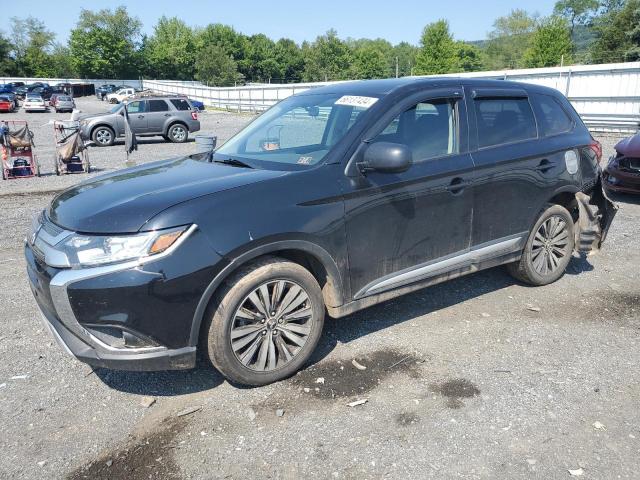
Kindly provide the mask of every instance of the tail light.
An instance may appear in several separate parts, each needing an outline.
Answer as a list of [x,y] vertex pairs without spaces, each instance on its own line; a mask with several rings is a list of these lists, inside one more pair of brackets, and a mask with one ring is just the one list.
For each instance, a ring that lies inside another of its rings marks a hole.
[[193,120],[198,120],[198,115],[197,111],[193,110],[192,109],[191,114]]
[[602,146],[600,142],[592,138],[592,141],[589,146],[592,149],[596,156],[598,162],[599,164],[602,158]]

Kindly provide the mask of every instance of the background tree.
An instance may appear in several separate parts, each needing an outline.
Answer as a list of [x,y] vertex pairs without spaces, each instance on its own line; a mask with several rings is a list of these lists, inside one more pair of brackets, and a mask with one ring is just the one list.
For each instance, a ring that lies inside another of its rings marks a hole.
[[206,47],[197,58],[195,66],[196,74],[196,79],[213,86],[233,86],[237,83],[242,81],[243,77],[238,71],[237,64],[229,54],[219,45],[213,44]]
[[622,7],[610,9],[594,20],[594,27],[597,37],[590,51],[590,55],[592,63],[602,63],[631,61],[640,59],[640,33],[638,29],[640,22],[640,0],[627,0]]
[[455,43],[458,70],[462,72],[480,71],[484,68],[485,62],[484,54],[482,50],[474,45],[464,42],[459,41]]
[[349,78],[349,74],[352,58],[352,54],[347,44],[338,38],[336,30],[331,29],[324,35],[318,36],[313,43],[304,42],[303,47],[303,53],[305,65],[303,77],[305,81],[317,81],[344,80]]
[[195,58],[195,46],[193,30],[183,21],[175,17],[169,18],[162,16],[154,28],[154,35],[144,42],[144,54],[149,74],[157,78],[164,78],[182,80],[189,80],[193,78]]
[[503,17],[499,17],[494,23],[494,29],[488,35],[489,40],[485,50],[487,67],[491,69],[516,68],[523,66],[523,56],[526,49],[528,48],[531,37],[537,26],[537,19],[524,10],[520,9],[516,9],[511,11],[509,15]]
[[395,60],[398,59],[398,73],[400,77],[413,75],[413,69],[415,68],[416,60],[419,48],[407,42],[401,42],[393,47],[391,54],[392,60],[393,72],[395,76]]
[[13,50],[13,46],[5,36],[0,32],[0,75],[5,76],[11,76],[16,74],[16,67],[14,59],[11,55],[11,53]]
[[558,16],[553,16],[542,21],[531,38],[531,46],[525,51],[524,58],[524,65],[529,68],[535,68],[555,66],[560,65],[563,60],[565,64],[570,64],[573,47],[570,30],[565,19]]
[[371,43],[365,43],[358,46],[353,49],[350,77],[354,79],[372,79],[390,77],[389,66],[389,60],[381,50]]
[[457,47],[449,30],[449,26],[447,20],[440,20],[426,26],[421,37],[421,48],[417,55],[415,73],[418,75],[441,74],[453,72],[459,70],[457,51]]
[[114,10],[104,9],[97,12],[82,9],[76,28],[71,30],[69,45],[72,63],[78,74],[84,77],[101,78],[130,78],[138,76],[139,72],[140,59],[138,53],[142,38],[141,33],[142,23],[136,18],[129,15],[125,7],[119,7]]
[[11,34],[11,42],[13,46],[13,57],[15,61],[15,69],[17,74],[23,76],[36,76],[46,77],[51,75],[53,70],[53,66],[51,54],[55,46],[55,34],[47,29],[43,22],[30,16],[24,19],[17,18],[15,17],[11,18],[12,27]]
[[572,38],[577,25],[585,26],[599,7],[599,0],[560,0],[555,3],[554,10],[555,14],[564,18],[569,22],[570,34]]
[[300,82],[302,79],[304,68],[304,60],[301,49],[292,39],[282,38],[275,43],[275,61],[280,65],[281,77],[279,80],[281,83]]

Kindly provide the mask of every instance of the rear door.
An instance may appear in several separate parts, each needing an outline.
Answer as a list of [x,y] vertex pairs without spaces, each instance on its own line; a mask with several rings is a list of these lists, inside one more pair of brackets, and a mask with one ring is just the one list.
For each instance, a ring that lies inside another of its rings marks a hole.
[[[472,128],[472,139],[476,147],[472,154],[475,166],[474,183],[474,210],[472,230],[472,246],[494,245],[504,245],[506,249],[516,251],[520,249],[539,213],[542,206],[553,197],[555,191],[563,182],[560,175],[564,169],[564,148],[554,152],[548,142],[539,139],[538,127],[527,90],[515,88],[480,88],[466,87]],[[501,248],[500,254],[512,253]]]
[[148,133],[153,133],[160,134],[164,133],[165,124],[171,115],[167,102],[163,99],[151,99],[147,101],[148,108],[147,117],[148,124],[147,122]]

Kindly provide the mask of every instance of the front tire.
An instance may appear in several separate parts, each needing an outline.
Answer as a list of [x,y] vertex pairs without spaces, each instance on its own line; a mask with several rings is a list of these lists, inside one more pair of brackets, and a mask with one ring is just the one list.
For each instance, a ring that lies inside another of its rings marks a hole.
[[574,221],[568,210],[560,205],[550,205],[543,211],[532,229],[519,261],[506,266],[512,276],[521,281],[536,286],[540,286],[552,283],[562,277],[570,260],[574,247]]
[[114,131],[110,128],[105,126],[102,126],[95,129],[92,134],[92,140],[96,145],[102,147],[112,146],[115,140],[115,135]]
[[231,382],[253,386],[264,385],[289,377],[300,369],[310,357],[318,342],[323,328],[325,308],[320,287],[311,273],[298,264],[275,257],[269,257],[257,261],[239,270],[228,279],[214,297],[207,312],[207,322],[203,328],[202,346],[212,364]]

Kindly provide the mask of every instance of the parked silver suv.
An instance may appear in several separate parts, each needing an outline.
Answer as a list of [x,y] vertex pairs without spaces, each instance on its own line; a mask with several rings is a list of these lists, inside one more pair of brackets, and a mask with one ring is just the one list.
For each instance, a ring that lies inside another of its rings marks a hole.
[[189,132],[195,132],[200,130],[200,123],[198,119],[198,112],[186,98],[175,96],[148,96],[143,98],[133,98],[124,103],[115,105],[109,112],[98,114],[85,115],[80,117],[81,133],[84,138],[93,140],[97,146],[111,146],[117,137],[123,137],[125,133],[124,114],[124,105],[128,107],[130,125],[136,136],[163,136],[165,140],[177,143],[187,142]]

